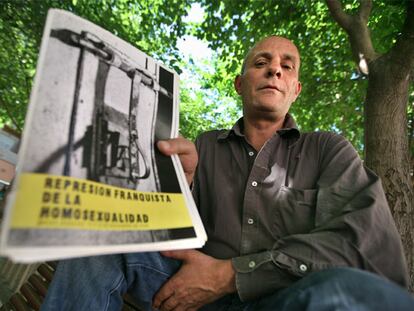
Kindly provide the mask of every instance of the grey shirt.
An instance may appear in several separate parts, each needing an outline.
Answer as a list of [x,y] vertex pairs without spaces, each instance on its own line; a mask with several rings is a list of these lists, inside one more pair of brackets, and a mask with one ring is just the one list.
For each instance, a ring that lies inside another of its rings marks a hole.
[[374,272],[404,286],[408,284],[406,264],[400,239],[386,201],[379,178],[364,166],[353,146],[339,135],[325,132],[300,133],[291,117],[287,115],[283,129],[276,132],[265,144],[258,153],[248,143],[243,134],[243,120],[239,120],[231,130],[212,131],[200,135],[196,142],[199,158],[199,162],[193,184],[193,193],[208,235],[208,240],[203,250],[207,254],[220,259],[232,259],[236,274],[236,285],[239,296],[244,301],[272,293],[291,284],[308,273],[332,267],[351,266]]

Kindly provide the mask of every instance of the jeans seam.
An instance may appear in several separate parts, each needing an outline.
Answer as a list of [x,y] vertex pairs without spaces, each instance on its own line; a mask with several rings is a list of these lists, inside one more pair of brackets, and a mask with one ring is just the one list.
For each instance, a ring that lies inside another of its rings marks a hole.
[[121,275],[121,277],[119,281],[118,282],[115,287],[114,287],[109,291],[109,295],[107,297],[107,301],[105,307],[105,309],[103,310],[107,311],[109,306],[110,300],[110,298],[115,291],[121,286],[122,282],[125,278],[124,275]]
[[157,272],[163,275],[164,276],[170,276],[170,274],[155,268],[151,266],[139,263],[135,264],[127,264],[128,267],[134,266],[143,267],[143,268]]

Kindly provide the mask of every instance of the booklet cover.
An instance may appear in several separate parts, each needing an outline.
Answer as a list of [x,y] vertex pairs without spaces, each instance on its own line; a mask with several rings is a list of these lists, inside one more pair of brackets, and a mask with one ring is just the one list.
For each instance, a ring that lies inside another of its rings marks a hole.
[[53,9],[49,11],[43,36],[38,64],[18,159],[16,176],[7,199],[6,211],[2,226],[1,253],[17,261],[25,262],[114,253],[164,250],[201,247],[207,238],[177,156],[168,157],[161,154],[156,147],[156,141],[178,136],[178,75],[139,50],[99,27],[68,12]]

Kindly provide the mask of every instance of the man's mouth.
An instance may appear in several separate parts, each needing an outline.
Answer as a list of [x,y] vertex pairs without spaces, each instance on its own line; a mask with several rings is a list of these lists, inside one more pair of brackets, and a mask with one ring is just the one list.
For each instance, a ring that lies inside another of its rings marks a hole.
[[260,90],[275,90],[281,92],[280,88],[276,87],[278,86],[272,85],[267,85],[257,88]]

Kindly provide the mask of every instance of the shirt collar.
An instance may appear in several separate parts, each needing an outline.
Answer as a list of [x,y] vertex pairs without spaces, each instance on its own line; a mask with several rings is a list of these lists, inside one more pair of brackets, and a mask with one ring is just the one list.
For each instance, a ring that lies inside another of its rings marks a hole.
[[[293,117],[288,113],[285,118],[283,128],[276,131],[281,137],[286,138],[294,138],[296,139],[300,137],[300,132],[297,127],[296,123]],[[243,130],[244,125],[243,124],[243,116],[233,125],[232,129],[224,131],[218,135],[217,139],[218,141],[227,139],[233,135],[241,137],[244,137]]]

